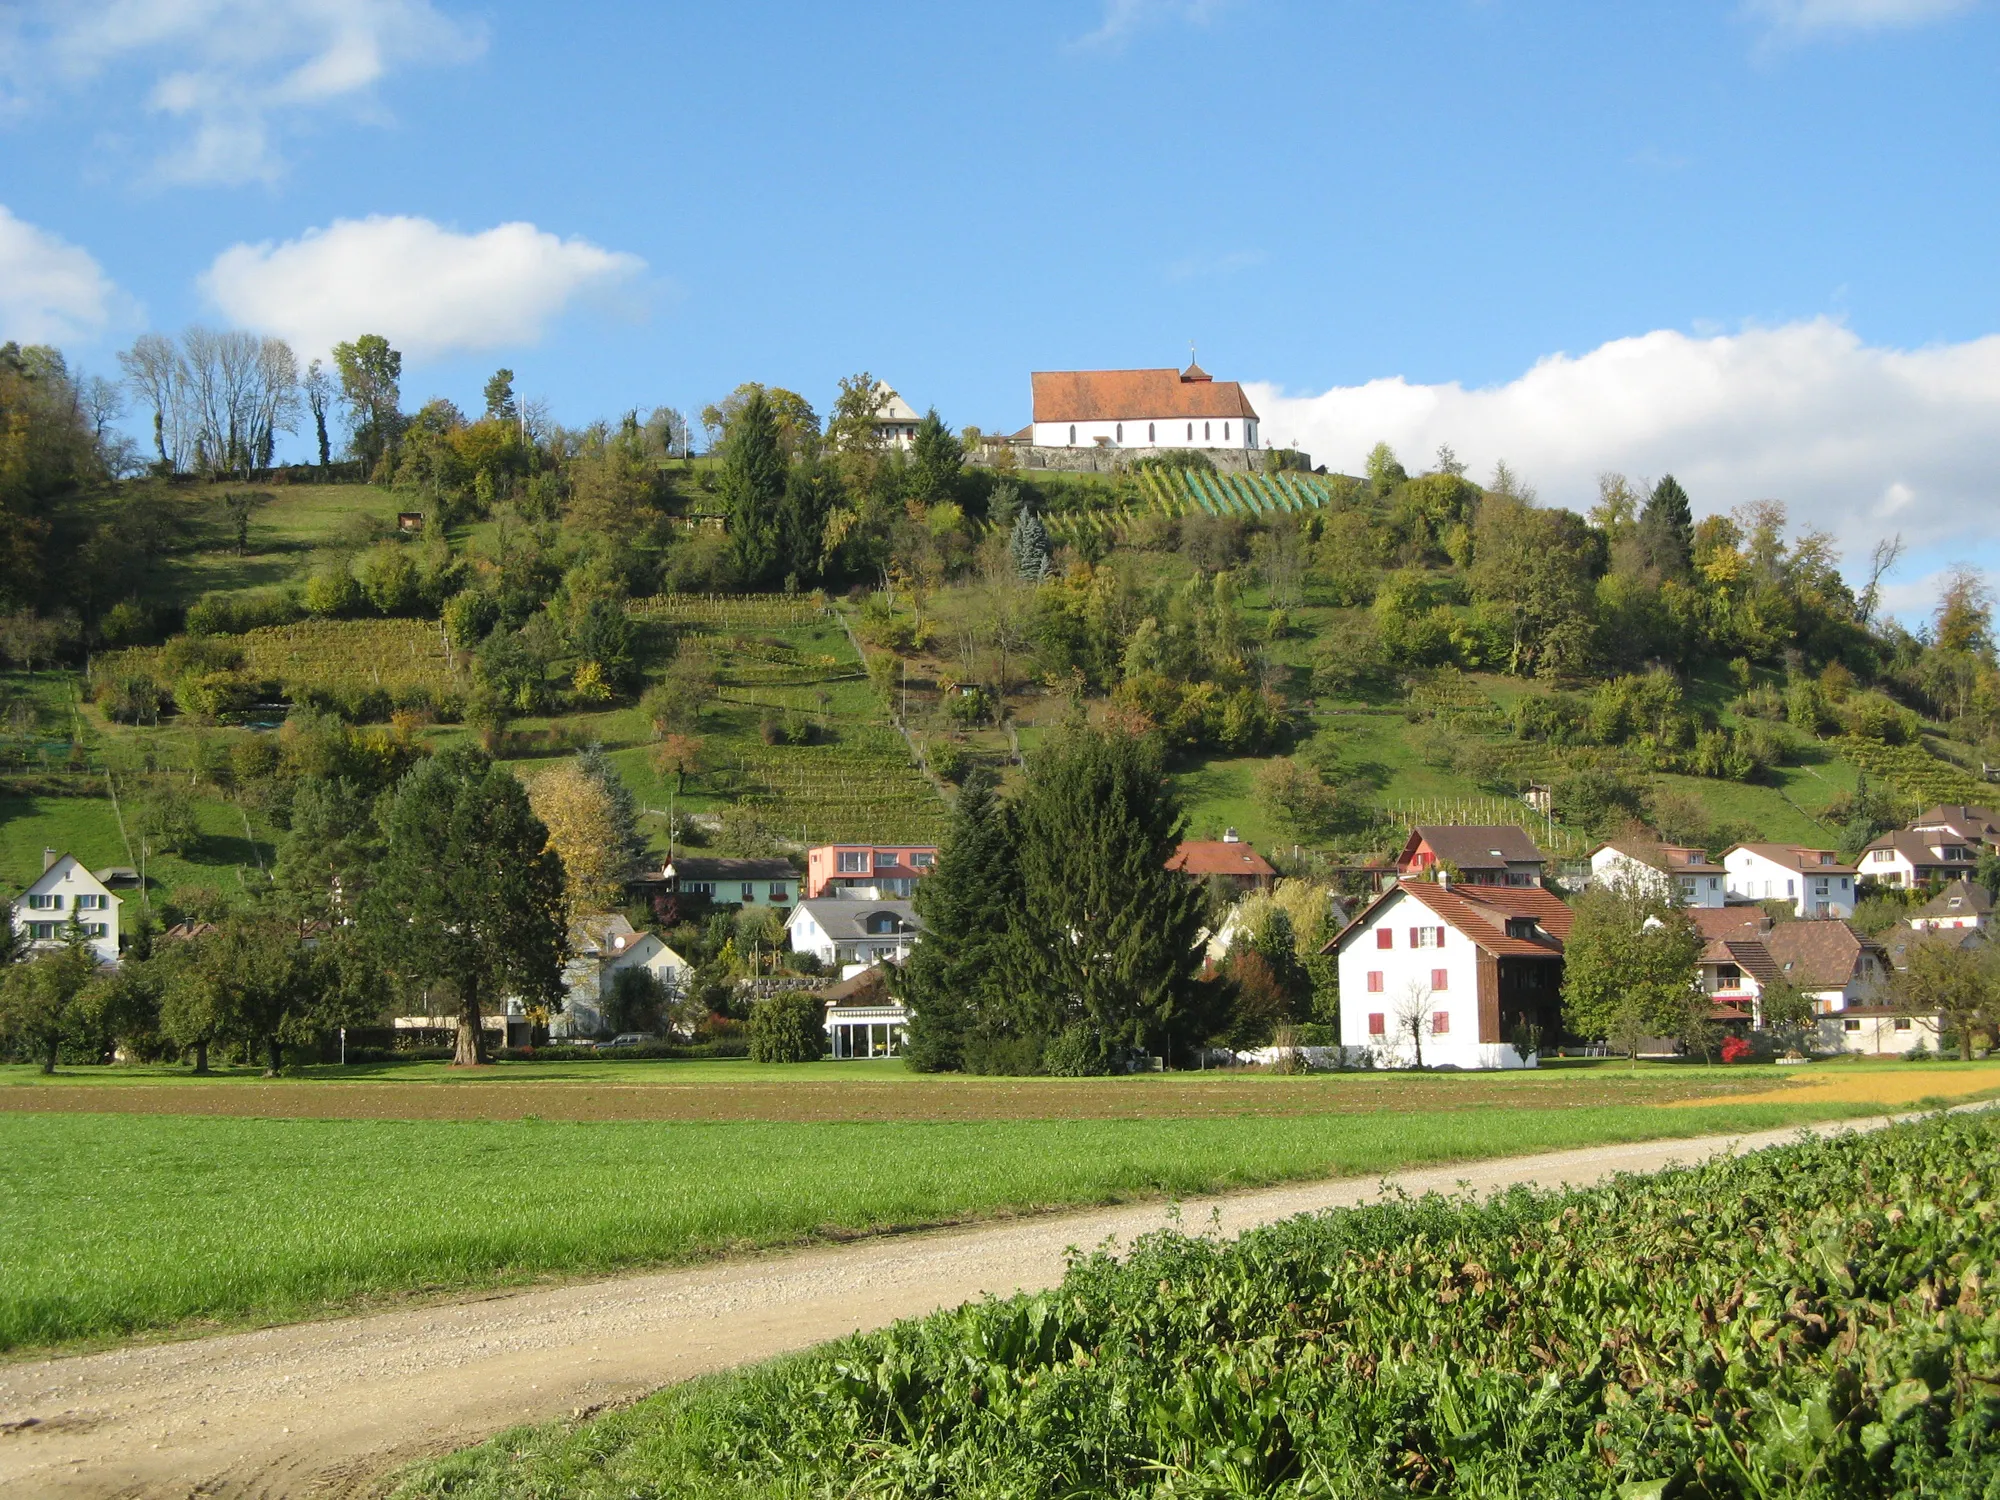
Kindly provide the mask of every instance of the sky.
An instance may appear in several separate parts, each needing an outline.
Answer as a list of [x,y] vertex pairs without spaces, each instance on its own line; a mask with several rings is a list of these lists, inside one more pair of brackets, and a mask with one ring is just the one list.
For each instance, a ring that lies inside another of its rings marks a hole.
[[497,365],[569,424],[667,403],[693,413],[746,379],[792,387],[826,411],[840,377],[866,369],[954,425],[1011,430],[1028,422],[1031,370],[1200,364],[1250,385],[1267,436],[1348,473],[1383,439],[1416,471],[1446,444],[1480,477],[1502,458],[1550,504],[1588,507],[1601,472],[1679,476],[1701,514],[1775,498],[1860,564],[1878,538],[1901,534],[1909,548],[1887,598],[1912,620],[1929,608],[1939,570],[1967,559],[2000,571],[2000,233],[1999,0],[1018,0],[1004,7],[961,3],[471,4],[456,0],[0,0],[0,339],[58,343],[76,368],[109,375],[136,334],[201,322],[281,334],[307,359],[342,338],[379,331],[404,352],[406,406],[440,394],[471,408]]

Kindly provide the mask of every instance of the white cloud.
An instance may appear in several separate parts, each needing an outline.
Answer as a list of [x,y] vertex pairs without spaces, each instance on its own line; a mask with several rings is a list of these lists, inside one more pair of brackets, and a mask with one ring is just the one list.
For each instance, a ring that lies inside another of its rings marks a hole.
[[284,336],[306,357],[364,333],[381,333],[412,359],[532,344],[576,297],[616,290],[645,268],[638,256],[607,250],[578,238],[562,239],[525,222],[507,223],[472,235],[454,232],[424,218],[373,216],[362,220],[341,220],[283,243],[239,244],[222,252],[198,281],[204,294],[223,314],[242,326]]
[[429,0],[29,0],[30,20],[19,21],[5,59],[17,93],[26,96],[52,77],[77,85],[129,68],[148,112],[184,122],[158,162],[158,171],[174,182],[231,183],[273,179],[284,169],[279,140],[290,125],[319,109],[341,104],[364,113],[373,108],[373,87],[396,67],[468,61],[485,46],[482,27],[441,14]]
[[1873,31],[1918,25],[1971,10],[1979,0],[1749,0],[1747,11],[1777,31],[1800,36],[1859,31]]
[[1832,531],[1850,558],[1860,559],[1880,536],[1901,532],[1913,549],[1992,548],[2000,538],[2000,335],[1910,351],[1871,347],[1834,320],[1818,320],[1709,338],[1662,330],[1608,343],[1579,357],[1555,354],[1504,385],[1468,391],[1458,384],[1418,385],[1397,377],[1299,399],[1262,384],[1250,387],[1268,441],[1301,446],[1331,469],[1358,474],[1373,443],[1386,439],[1414,471],[1446,443],[1481,477],[1501,458],[1537,487],[1544,502],[1583,510],[1594,500],[1596,475],[1609,469],[1651,478],[1672,471],[1704,515],[1766,497],[1785,501],[1795,524]]
[[1073,45],[1080,48],[1118,48],[1142,29],[1156,23],[1175,20],[1205,24],[1230,0],[1104,0],[1103,20],[1095,30],[1077,39]]
[[0,204],[0,341],[63,343],[101,331],[120,308],[123,297],[89,252],[22,220]]

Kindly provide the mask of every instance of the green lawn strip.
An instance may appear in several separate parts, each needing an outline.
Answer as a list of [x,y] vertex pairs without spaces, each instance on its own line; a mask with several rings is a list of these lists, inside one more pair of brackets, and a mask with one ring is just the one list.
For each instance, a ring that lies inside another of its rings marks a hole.
[[1478,1204],[1436,1196],[1291,1219],[1225,1242],[1162,1233],[1119,1260],[1095,1254],[1074,1265],[1058,1290],[974,1303],[677,1388],[591,1421],[519,1428],[401,1476],[400,1500],[843,1496],[1452,1495],[1765,1497],[1990,1496],[2000,1459],[2000,1322],[1983,1282],[2000,1250],[2000,1137],[1993,1119],[1933,1119],[1867,1137],[1816,1141],[1569,1193],[1511,1192]]
[[34,1348],[163,1330],[194,1332],[350,1310],[391,1298],[692,1261],[734,1251],[1031,1211],[1211,1192],[1589,1145],[1751,1130],[1878,1113],[1876,1106],[1724,1105],[1690,1111],[1654,1107],[1530,1108],[1331,1117],[893,1124],[613,1124],[282,1121],[206,1117],[17,1113],[0,1118],[0,1349]]

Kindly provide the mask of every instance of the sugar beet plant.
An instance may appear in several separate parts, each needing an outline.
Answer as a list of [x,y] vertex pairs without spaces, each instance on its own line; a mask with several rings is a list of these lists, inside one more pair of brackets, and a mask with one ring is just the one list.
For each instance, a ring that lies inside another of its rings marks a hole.
[[1955,1116],[1865,1137],[1813,1141],[1711,1166],[1555,1196],[1520,1190],[1483,1205],[1434,1197],[1294,1220],[1227,1243],[1167,1234],[1144,1241],[1126,1258],[1084,1257],[1050,1294],[977,1304],[848,1341],[717,1384],[670,1393],[584,1429],[512,1436],[412,1478],[411,1493],[876,1496],[1370,1496],[1388,1494],[1575,1497],[2000,1496],[2000,1292],[2000,1122]]

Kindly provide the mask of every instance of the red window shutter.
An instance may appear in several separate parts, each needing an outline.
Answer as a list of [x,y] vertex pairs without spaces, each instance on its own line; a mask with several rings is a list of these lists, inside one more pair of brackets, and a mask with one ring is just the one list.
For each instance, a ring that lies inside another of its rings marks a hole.
[[1369,971],[1367,978],[1367,992],[1372,993],[1382,993],[1384,986],[1384,975],[1382,971]]
[[1449,1033],[1449,1011],[1435,1011],[1432,1018],[1432,1031],[1434,1035],[1443,1035]]
[[1446,928],[1441,925],[1436,928],[1436,945],[1440,947],[1445,945]]
[[1378,949],[1393,949],[1393,930],[1385,925],[1377,930],[1376,936]]
[[1368,1020],[1368,1034],[1372,1036],[1382,1036],[1386,1034],[1385,1017],[1384,1013],[1370,1013]]
[[1421,929],[1413,926],[1409,931],[1409,946],[1413,949],[1419,948],[1421,942]]
[[1433,990],[1441,991],[1448,988],[1449,973],[1447,969],[1440,968],[1431,970],[1431,986]]

